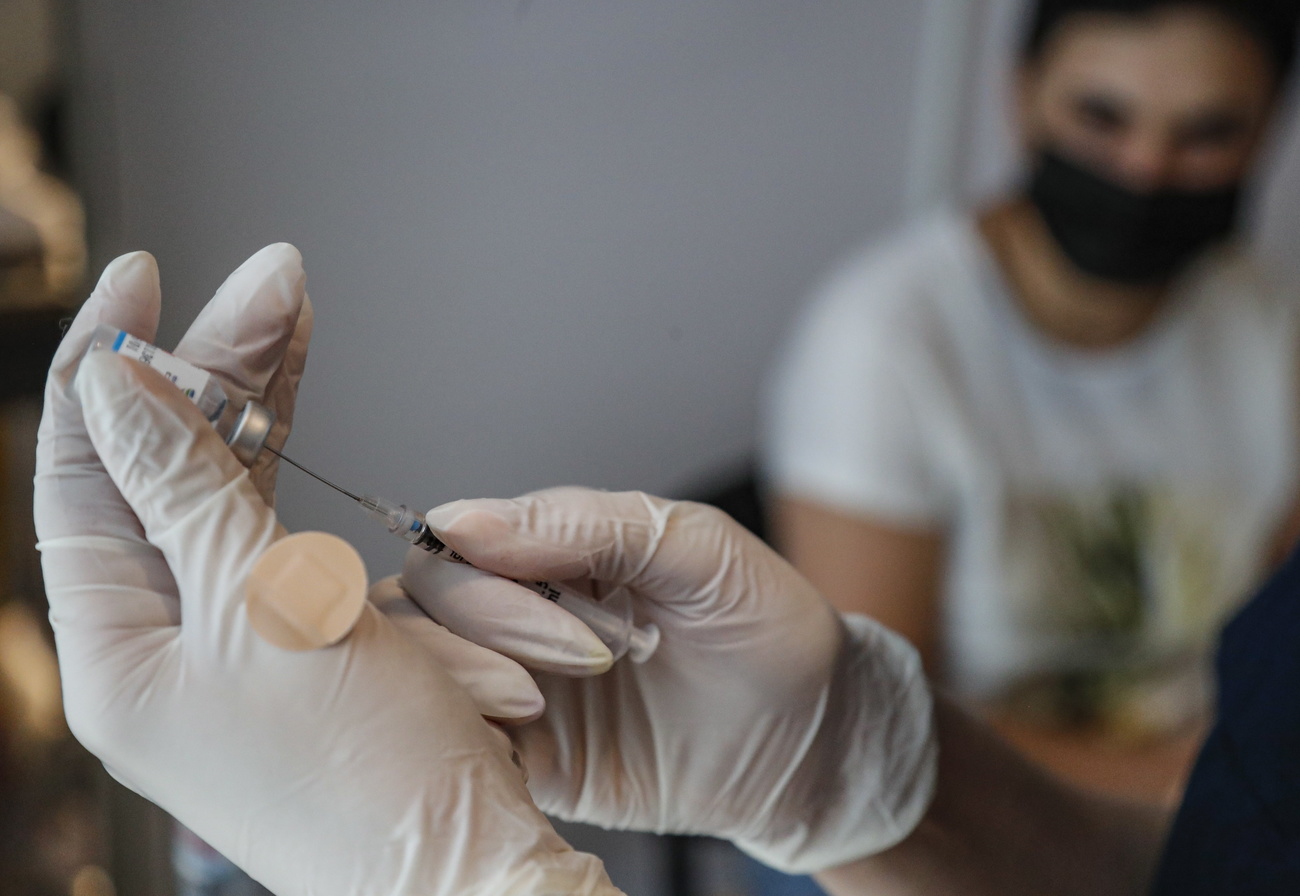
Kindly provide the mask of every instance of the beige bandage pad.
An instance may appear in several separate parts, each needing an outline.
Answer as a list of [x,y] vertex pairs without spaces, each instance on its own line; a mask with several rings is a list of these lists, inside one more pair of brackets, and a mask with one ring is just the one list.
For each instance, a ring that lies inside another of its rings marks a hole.
[[269,643],[288,650],[301,651],[316,649],[338,642],[350,632],[360,616],[366,602],[367,580],[363,560],[351,545],[339,537],[324,532],[303,532],[286,536],[269,547],[254,565],[246,583],[246,610],[253,629]]

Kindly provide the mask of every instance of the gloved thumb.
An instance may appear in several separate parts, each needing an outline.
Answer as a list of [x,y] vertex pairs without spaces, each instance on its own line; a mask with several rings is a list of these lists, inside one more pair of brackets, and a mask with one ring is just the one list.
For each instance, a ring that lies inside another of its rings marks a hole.
[[[240,588],[249,568],[269,545],[283,534],[272,511],[258,495],[245,470],[201,414],[176,388],[157,372],[115,353],[99,351],[83,358],[76,382],[89,436],[110,477],[140,520],[149,541],[160,549],[178,579],[183,616],[216,614],[211,623],[229,619],[243,596]],[[223,606],[190,607],[186,595],[225,595]]]

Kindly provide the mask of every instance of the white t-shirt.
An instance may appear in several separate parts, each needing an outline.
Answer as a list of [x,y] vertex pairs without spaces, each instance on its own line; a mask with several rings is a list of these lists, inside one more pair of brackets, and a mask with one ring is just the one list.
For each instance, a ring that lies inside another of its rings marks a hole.
[[1239,253],[1219,252],[1186,276],[1160,318],[1137,340],[1119,349],[1087,353],[1052,340],[1022,317],[971,217],[945,212],[858,256],[833,276],[806,309],[778,366],[769,397],[763,465],[772,490],[886,522],[940,528],[949,536],[942,639],[949,686],[970,697],[996,698],[1042,675],[1101,690],[1119,714],[1183,713],[1204,701],[1202,666],[1222,619],[1262,574],[1263,552],[1295,495],[1297,470],[1296,305]]

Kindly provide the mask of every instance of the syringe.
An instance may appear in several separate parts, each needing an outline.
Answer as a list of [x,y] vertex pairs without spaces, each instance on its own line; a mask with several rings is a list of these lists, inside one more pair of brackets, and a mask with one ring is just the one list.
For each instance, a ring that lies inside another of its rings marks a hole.
[[[248,401],[237,417],[230,409],[226,394],[217,379],[208,372],[110,325],[100,324],[94,331],[86,351],[107,350],[129,357],[159,371],[195,403],[223,437],[241,462],[251,467],[263,448],[358,503],[366,512],[404,540],[451,561],[469,564],[466,559],[445,545],[426,525],[423,515],[397,503],[373,496],[357,496],[310,470],[265,443],[276,415],[256,402]],[[644,662],[655,651],[659,640],[658,629],[653,624],[638,628],[632,622],[631,598],[625,589],[617,589],[599,603],[564,586],[546,582],[518,582],[579,618],[607,645],[616,660],[628,654],[634,662]]]
[[[564,585],[546,581],[513,581],[549,600],[576,617],[591,629],[610,650],[615,661],[626,654],[638,664],[648,659],[657,648],[660,635],[657,627],[652,624],[639,627],[633,624],[632,603],[626,589],[617,589],[599,602],[580,594]],[[465,557],[448,547],[428,526],[423,515],[407,506],[373,495],[356,495],[329,481],[268,446],[269,450],[294,466],[352,499],[372,518],[384,524],[389,532],[422,549],[449,561],[472,565]]]

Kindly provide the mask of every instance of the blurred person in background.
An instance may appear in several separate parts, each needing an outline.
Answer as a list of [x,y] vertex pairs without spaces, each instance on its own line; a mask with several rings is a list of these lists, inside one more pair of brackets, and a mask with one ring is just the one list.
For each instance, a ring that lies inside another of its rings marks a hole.
[[1223,619],[1294,542],[1300,512],[1296,506],[1297,327],[1295,298],[1233,244],[1243,198],[1278,107],[1295,48],[1296,3],[1042,0],[1032,10],[1014,85],[1015,123],[1030,169],[1021,187],[982,208],[943,212],[875,245],[835,273],[802,316],[773,381],[765,458],[778,546],[840,610],[867,613],[913,641],[936,680],[986,713],[1003,734],[1040,762],[1090,789],[1170,805],[1180,790],[1212,702],[1208,657]]

